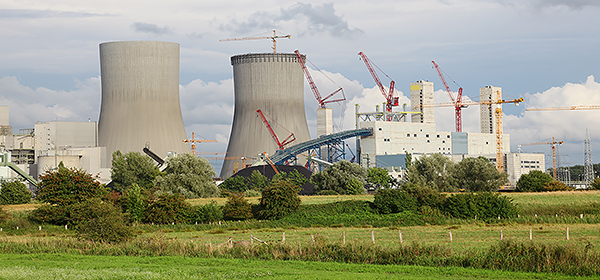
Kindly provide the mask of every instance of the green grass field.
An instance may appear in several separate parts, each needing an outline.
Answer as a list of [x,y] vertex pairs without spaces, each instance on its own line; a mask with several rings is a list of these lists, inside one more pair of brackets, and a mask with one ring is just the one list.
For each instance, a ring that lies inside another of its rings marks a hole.
[[439,268],[431,267],[387,265],[352,264],[329,262],[277,261],[209,258],[159,257],[129,257],[93,256],[62,254],[34,254],[28,255],[0,254],[0,279],[170,279],[343,279],[463,279],[467,278],[488,279],[594,279],[583,277],[571,277],[559,274],[506,272],[506,271],[443,267]]

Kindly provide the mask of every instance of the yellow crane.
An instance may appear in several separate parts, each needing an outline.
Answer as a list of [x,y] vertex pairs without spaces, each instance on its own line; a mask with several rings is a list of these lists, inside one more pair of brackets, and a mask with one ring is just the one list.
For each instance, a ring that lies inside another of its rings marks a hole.
[[219,42],[228,41],[234,41],[251,40],[264,39],[268,39],[272,40],[273,44],[272,49],[273,49],[273,53],[276,53],[276,41],[277,39],[286,38],[291,38],[291,35],[286,35],[280,36],[282,35],[277,35],[275,30],[273,30],[273,36],[265,36],[253,37],[233,38],[228,38],[219,40]]
[[[495,109],[494,113],[495,117],[496,151],[496,166],[499,172],[504,172],[503,142],[502,131],[502,121],[503,113],[500,107]],[[521,98],[507,100],[503,100],[501,92],[497,90],[496,100],[482,101],[463,101],[460,103],[462,106],[479,105],[492,105],[497,104],[512,103],[517,105],[525,99]],[[423,105],[423,107],[455,107],[457,103],[450,102],[445,103],[441,103],[429,105]]]
[[196,148],[195,143],[210,142],[217,142],[217,140],[199,139],[195,139],[195,134],[196,133],[192,132],[192,139],[184,139],[183,142],[186,143],[192,143],[191,146],[191,150],[193,155],[196,155]]
[[527,111],[544,111],[563,110],[587,110],[600,109],[600,105],[575,105],[573,106],[561,107],[557,107],[537,108],[531,108],[524,110]]
[[557,169],[556,150],[556,146],[564,143],[564,141],[556,141],[554,137],[552,137],[552,141],[550,142],[538,142],[534,143],[520,144],[523,145],[544,145],[548,144],[551,145],[552,149],[553,163],[553,176],[554,180],[557,180]]

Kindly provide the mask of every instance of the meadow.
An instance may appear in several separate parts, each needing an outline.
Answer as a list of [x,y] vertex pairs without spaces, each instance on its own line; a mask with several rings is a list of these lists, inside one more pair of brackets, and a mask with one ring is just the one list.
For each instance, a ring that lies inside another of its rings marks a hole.
[[[401,278],[414,274],[423,277],[414,279],[478,277],[500,279],[532,279],[531,274],[520,272],[536,272],[535,278],[548,279],[570,276],[600,276],[600,192],[596,191],[548,193],[507,193],[519,207],[520,213],[518,218],[486,220],[429,219],[427,213],[414,215],[394,214],[383,218],[363,209],[365,204],[373,200],[373,196],[326,196],[302,197],[303,212],[277,221],[231,221],[198,225],[138,225],[141,235],[126,244],[113,245],[77,240],[72,230],[57,226],[31,224],[26,219],[26,213],[38,206],[34,204],[4,206],[14,217],[13,221],[4,224],[0,238],[0,275],[15,275],[12,279],[37,278],[72,278],[63,275],[74,275],[85,271],[93,279],[123,278],[109,275],[120,275],[130,279],[144,279],[163,278],[167,275],[182,279],[192,278],[199,273],[208,279],[251,278],[275,277],[282,278],[334,278],[347,277],[368,279],[386,276]],[[208,262],[234,262],[224,269],[211,270],[216,264],[206,265],[201,272],[193,264],[183,265],[180,272],[170,271],[169,260],[155,259],[153,267],[136,269],[134,264],[127,268],[126,262],[137,262],[136,256],[146,258],[182,258],[200,266]],[[11,264],[10,260],[24,258],[30,254],[49,261],[26,265]],[[82,268],[59,265],[61,256],[81,259]],[[224,204],[225,199],[196,199],[188,201],[195,205],[210,203]],[[349,265],[349,267],[330,270],[324,268]],[[285,269],[280,269],[279,261],[285,261]],[[250,203],[257,203],[259,198],[250,198]],[[515,255],[526,255],[529,257],[515,259]],[[565,273],[561,274],[544,274],[544,272]],[[107,261],[118,257],[119,261]]]

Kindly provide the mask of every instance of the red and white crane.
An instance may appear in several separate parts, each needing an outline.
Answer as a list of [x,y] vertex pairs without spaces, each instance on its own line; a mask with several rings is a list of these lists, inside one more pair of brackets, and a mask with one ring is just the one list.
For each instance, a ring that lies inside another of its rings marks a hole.
[[278,146],[279,149],[282,150],[284,149],[286,145],[296,140],[295,135],[291,132],[289,133],[291,133],[287,138],[282,141],[280,141],[269,123],[266,118],[261,109],[258,109],[256,112],[263,122],[273,139]]
[[316,85],[313,80],[311,75],[299,51],[295,50],[294,52],[305,74],[305,76],[316,99],[319,104],[320,108],[326,108],[326,103],[329,103],[345,101],[347,99],[344,97],[339,99],[331,100],[327,100],[341,90],[343,94],[343,89],[340,87],[335,91],[324,98],[323,99]]
[[[390,81],[389,92],[386,92],[385,88],[382,84],[373,67],[374,64],[371,62],[363,52],[359,52],[358,54],[361,58],[365,64],[372,76],[380,90],[382,94],[386,99],[386,112],[392,112],[393,106],[398,106],[398,101],[399,97],[394,97],[394,90],[395,82],[390,78],[391,82]],[[390,76],[384,73],[388,78]],[[376,67],[383,73],[376,65]]]
[[[455,114],[456,132],[462,132],[462,124],[461,109],[467,107],[462,104],[462,87],[459,86],[458,94],[455,100],[453,96],[452,92],[449,87],[445,79],[444,80],[443,72],[437,64],[433,60],[432,62],[446,90],[452,102],[455,106]],[[455,84],[457,83],[453,81]]]

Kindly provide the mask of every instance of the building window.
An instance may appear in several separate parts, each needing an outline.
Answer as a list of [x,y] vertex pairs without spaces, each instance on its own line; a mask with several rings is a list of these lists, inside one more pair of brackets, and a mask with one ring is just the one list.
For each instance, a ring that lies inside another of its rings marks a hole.
[[486,140],[485,144],[487,145],[488,143]]
[[410,137],[410,134],[408,132],[407,137]]
[[445,140],[442,140],[442,143],[445,143]]
[[428,143],[430,143],[430,140],[425,141]]
[[437,138],[440,138],[440,135],[437,135]]
[[382,128],[380,127],[377,129],[380,131],[382,131]]
[[450,138],[450,135],[447,135],[447,138]]
[[429,138],[429,134],[426,134],[426,137]]
[[417,137],[417,134],[414,134],[414,137]]

